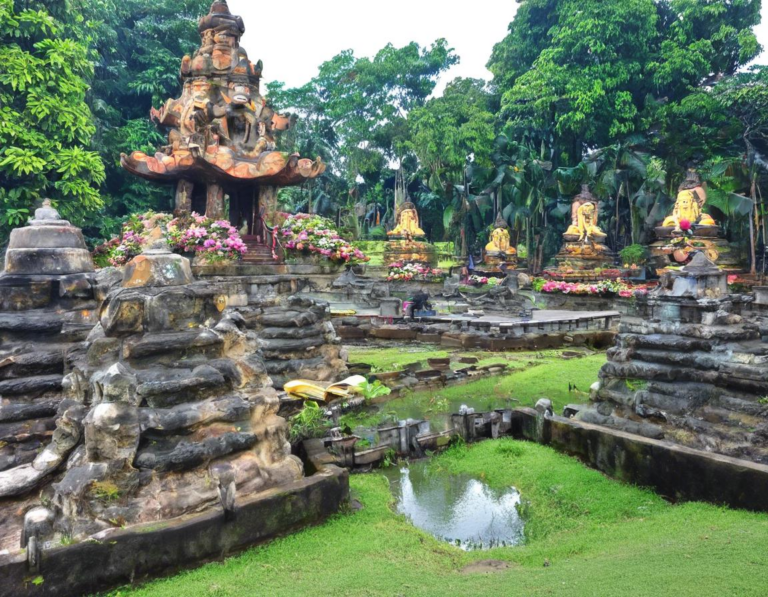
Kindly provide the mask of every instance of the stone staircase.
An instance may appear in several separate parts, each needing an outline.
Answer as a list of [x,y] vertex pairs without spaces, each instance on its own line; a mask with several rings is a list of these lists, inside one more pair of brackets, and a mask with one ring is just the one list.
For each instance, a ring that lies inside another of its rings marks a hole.
[[242,263],[249,265],[273,265],[277,263],[273,258],[271,248],[263,244],[259,244],[255,238],[253,239],[244,239],[244,242],[247,247],[247,253],[243,256]]

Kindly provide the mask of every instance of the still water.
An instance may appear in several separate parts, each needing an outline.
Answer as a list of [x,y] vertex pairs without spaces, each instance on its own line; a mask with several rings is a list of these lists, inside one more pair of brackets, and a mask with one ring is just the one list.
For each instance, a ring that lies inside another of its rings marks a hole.
[[409,467],[398,468],[394,467],[386,470],[397,505],[398,513],[405,515],[415,526],[428,532],[437,538],[466,550],[475,550],[518,545],[524,541],[524,523],[516,507],[520,504],[520,494],[516,489],[494,490],[481,481],[467,476],[451,475],[443,471],[430,469],[428,461],[410,463]]

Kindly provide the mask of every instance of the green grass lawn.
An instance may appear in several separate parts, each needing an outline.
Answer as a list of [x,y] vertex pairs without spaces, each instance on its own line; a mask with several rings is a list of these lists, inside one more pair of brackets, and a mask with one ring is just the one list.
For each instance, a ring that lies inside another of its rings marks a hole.
[[[372,426],[385,419],[428,418],[433,419],[436,428],[447,428],[449,414],[458,411],[462,403],[480,410],[534,405],[538,399],[544,397],[551,399],[558,413],[567,403],[582,403],[588,401],[589,388],[598,378],[598,372],[607,359],[604,352],[569,360],[563,360],[561,350],[512,353],[475,352],[438,350],[433,347],[415,345],[411,347],[350,347],[350,362],[367,363],[382,371],[401,369],[409,364],[418,362],[425,366],[428,358],[444,358],[453,354],[478,357],[481,365],[506,363],[511,371],[505,374],[459,385],[405,394],[394,398],[381,405],[378,412],[346,415],[343,422],[354,429],[357,425]],[[453,364],[453,368],[465,365]],[[575,386],[576,390],[568,391]]]
[[[651,492],[617,483],[546,447],[508,440],[454,448],[433,460],[431,465],[452,473],[470,473],[494,487],[518,487],[525,503],[526,545],[467,554],[416,529],[391,509],[391,497],[385,477],[377,474],[351,477],[352,491],[364,506],[362,511],[340,515],[325,524],[276,541],[233,558],[135,589],[124,589],[112,595],[143,597],[313,596],[322,595],[361,597],[479,596],[656,597],[763,597],[768,583],[768,516],[695,503],[672,506]],[[490,575],[464,574],[460,570],[472,562],[491,558],[508,562],[511,568]]]

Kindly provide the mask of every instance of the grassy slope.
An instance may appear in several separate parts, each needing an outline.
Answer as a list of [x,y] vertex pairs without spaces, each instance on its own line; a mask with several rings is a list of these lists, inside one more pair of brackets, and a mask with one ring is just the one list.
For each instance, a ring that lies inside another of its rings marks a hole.
[[[412,402],[428,402],[437,396],[450,402],[460,402],[471,397],[480,397],[495,401],[495,406],[504,406],[507,398],[517,399],[513,406],[533,406],[539,398],[546,397],[552,400],[558,413],[567,404],[573,402],[578,403],[588,400],[589,387],[598,379],[598,372],[607,359],[603,353],[577,359],[565,360],[560,357],[561,350],[535,353],[514,353],[462,352],[458,354],[477,356],[481,359],[480,364],[505,363],[515,371],[504,376],[485,379],[463,385],[445,388],[432,392],[420,392],[403,399]],[[449,351],[418,346],[414,347],[350,347],[350,361],[370,364],[381,370],[389,370],[401,368],[412,362],[425,362],[429,358],[443,358],[449,356]],[[578,391],[574,393],[569,393],[569,384],[575,385]],[[391,403],[396,408],[397,399]]]
[[[148,597],[218,597],[248,595],[304,596],[317,595],[353,596],[516,595],[536,596],[691,597],[723,596],[754,597],[765,595],[768,570],[765,553],[768,548],[768,516],[727,510],[703,504],[669,505],[650,492],[616,483],[545,447],[504,440],[454,449],[432,463],[454,472],[471,472],[495,487],[517,486],[528,503],[527,546],[466,554],[414,528],[390,510],[390,494],[385,479],[381,475],[353,476],[352,488],[365,507],[361,512],[339,516],[322,526],[309,529],[240,556],[134,590],[124,590],[114,594]],[[490,558],[507,560],[513,567],[494,575],[463,575],[458,571],[470,562]]]

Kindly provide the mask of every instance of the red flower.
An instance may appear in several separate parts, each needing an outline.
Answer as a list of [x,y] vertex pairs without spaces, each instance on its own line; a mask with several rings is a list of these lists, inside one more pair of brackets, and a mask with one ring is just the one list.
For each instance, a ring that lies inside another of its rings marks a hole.
[[692,224],[689,220],[685,219],[681,219],[679,223],[680,229],[684,231],[688,231],[692,229]]

